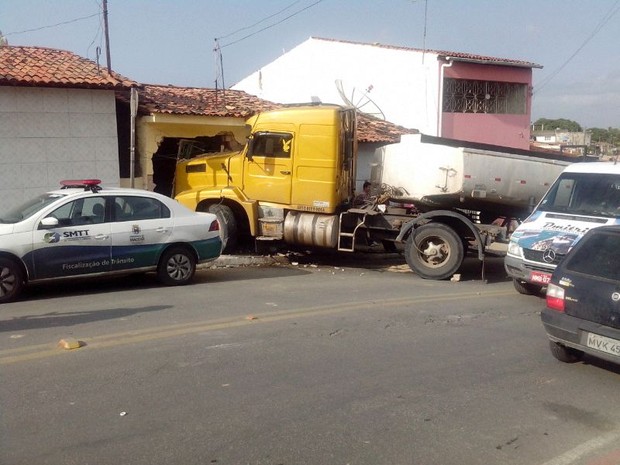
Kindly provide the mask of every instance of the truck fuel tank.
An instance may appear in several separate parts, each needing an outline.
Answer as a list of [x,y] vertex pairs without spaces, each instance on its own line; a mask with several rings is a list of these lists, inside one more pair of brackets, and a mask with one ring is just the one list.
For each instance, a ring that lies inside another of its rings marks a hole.
[[336,248],[338,243],[338,216],[310,213],[304,213],[291,211],[286,214],[284,225],[284,239],[285,243],[318,247]]

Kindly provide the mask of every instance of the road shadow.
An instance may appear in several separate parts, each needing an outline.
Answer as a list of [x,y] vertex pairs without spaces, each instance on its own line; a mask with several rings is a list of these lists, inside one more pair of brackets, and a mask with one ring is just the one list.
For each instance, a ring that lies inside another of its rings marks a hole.
[[609,361],[597,358],[588,354],[584,354],[582,361],[583,364],[590,365],[616,374],[620,374],[620,365],[614,363]]
[[152,306],[132,308],[122,308],[100,309],[78,312],[73,311],[69,313],[55,311],[43,314],[18,316],[8,320],[0,320],[0,332],[16,332],[25,330],[58,327],[65,327],[105,320],[117,319],[143,313],[165,310],[174,307],[170,305],[162,305],[158,306]]
[[[292,250],[287,253],[288,260],[301,266],[313,265],[320,267],[357,268],[387,272],[395,271],[413,273],[408,266],[403,253],[389,253],[382,250],[375,250],[369,249],[353,253],[340,252],[332,250]],[[470,254],[465,258],[461,267],[457,272],[460,281],[483,281],[491,283],[507,282],[511,280],[507,275],[504,268],[504,257],[487,256],[483,262],[478,259],[476,255]]]
[[[146,290],[156,288],[167,288],[160,284],[155,273],[142,273],[113,277],[76,278],[69,281],[62,281],[39,283],[32,284],[26,287],[19,300],[24,301],[35,301],[53,298],[87,295],[97,295],[129,290]],[[265,279],[301,275],[310,273],[310,271],[293,269],[288,267],[273,265],[268,267],[248,265],[250,266],[206,268],[198,269],[192,282],[186,286],[190,289],[193,285],[256,279]]]

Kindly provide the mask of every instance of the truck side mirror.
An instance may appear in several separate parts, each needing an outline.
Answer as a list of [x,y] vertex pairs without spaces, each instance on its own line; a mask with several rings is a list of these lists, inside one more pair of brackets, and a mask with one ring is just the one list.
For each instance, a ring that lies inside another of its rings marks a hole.
[[253,161],[254,138],[252,134],[251,135],[246,139],[248,139],[247,146],[246,157],[249,161]]

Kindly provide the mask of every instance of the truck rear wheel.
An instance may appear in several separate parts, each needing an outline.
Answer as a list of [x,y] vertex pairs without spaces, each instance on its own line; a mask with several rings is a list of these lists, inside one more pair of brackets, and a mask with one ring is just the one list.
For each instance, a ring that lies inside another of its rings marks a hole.
[[415,230],[406,241],[405,254],[406,260],[411,269],[422,278],[439,280],[451,277],[461,266],[464,255],[463,243],[455,231],[450,227],[440,223],[431,223],[422,226]]
[[220,234],[223,245],[223,252],[230,252],[235,249],[238,239],[238,231],[236,219],[231,208],[225,205],[219,204],[215,204],[208,207],[208,212],[215,214],[219,220],[220,226]]

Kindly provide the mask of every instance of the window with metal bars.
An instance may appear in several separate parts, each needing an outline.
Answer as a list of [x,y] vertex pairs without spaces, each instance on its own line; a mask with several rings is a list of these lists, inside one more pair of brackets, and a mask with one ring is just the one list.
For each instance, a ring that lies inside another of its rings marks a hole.
[[443,112],[458,113],[517,114],[526,114],[526,106],[527,84],[491,81],[444,78]]

